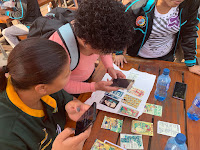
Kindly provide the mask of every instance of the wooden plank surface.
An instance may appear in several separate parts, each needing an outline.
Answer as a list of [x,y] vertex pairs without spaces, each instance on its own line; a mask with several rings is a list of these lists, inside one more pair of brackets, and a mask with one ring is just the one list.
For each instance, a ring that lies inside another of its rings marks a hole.
[[[170,72],[171,82],[167,98],[162,102],[156,101],[154,97],[155,88],[157,87],[155,83],[147,102],[152,104],[163,105],[163,113],[162,117],[154,116],[146,114],[142,114],[138,119],[142,121],[152,122],[154,125],[154,136],[150,137],[145,135],[142,136],[145,150],[159,150],[164,149],[166,143],[170,136],[161,135],[157,134],[157,124],[158,120],[179,124],[180,124],[181,128],[181,132],[187,136],[187,144],[189,150],[196,150],[200,148],[200,143],[195,141],[200,141],[200,135],[199,137],[200,129],[200,121],[198,122],[192,121],[187,118],[186,111],[191,105],[193,100],[195,96],[200,90],[200,77],[189,72],[185,64],[181,64],[169,62],[162,61],[150,60],[127,57],[129,63],[124,65],[123,70],[128,70],[132,68],[138,69],[140,71],[144,71],[153,74],[157,76],[163,72],[163,68],[169,68]],[[131,123],[133,118],[126,117],[115,114],[110,113],[101,111],[98,111],[97,119],[94,124],[92,130],[91,135],[85,143],[83,150],[89,150],[92,146],[95,140],[98,139],[102,141],[108,140],[120,146],[120,134],[100,128],[104,117],[105,116],[121,119],[124,121],[122,131],[122,133],[131,133]],[[186,97],[186,102],[172,98],[173,88],[174,90],[174,85],[176,81],[185,82],[188,86]],[[105,69],[100,61],[100,65],[96,69],[95,73],[93,74],[92,81],[100,81],[105,73]],[[79,99],[83,102],[90,97],[91,93],[87,93],[79,95]],[[72,122],[68,124],[74,126]]]
[[[186,115],[187,131],[187,141],[188,149],[191,150],[199,150],[200,148],[200,121],[194,121],[190,120]],[[190,106],[191,106],[194,99],[197,93],[200,92],[200,77],[197,75],[193,74],[189,72],[186,72],[184,76],[184,80],[188,87],[187,88],[186,101],[186,112]]]
[[[170,72],[171,81],[170,86],[168,92],[167,98],[163,101],[162,102],[158,101],[156,101],[155,105],[161,105],[163,108],[162,117],[156,116],[152,117],[154,118],[153,120],[154,126],[156,130],[156,135],[155,133],[151,140],[150,149],[155,150],[164,149],[165,146],[167,141],[170,137],[168,136],[157,134],[157,123],[159,120],[162,121],[178,124],[180,124],[182,133],[185,134],[185,120],[184,105],[184,101],[179,100],[172,98],[172,95],[174,87],[175,82],[182,82],[182,71],[174,71],[176,70],[171,71],[171,69],[169,66]],[[160,73],[161,75],[164,68],[160,68],[161,72]]]

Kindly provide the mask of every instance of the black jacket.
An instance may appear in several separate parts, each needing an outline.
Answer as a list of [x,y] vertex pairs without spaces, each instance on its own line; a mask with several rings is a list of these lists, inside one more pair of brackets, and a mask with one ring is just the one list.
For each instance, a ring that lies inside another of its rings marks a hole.
[[17,19],[18,20],[22,23],[28,26],[30,26],[34,20],[40,16],[41,16],[40,7],[39,9],[38,1],[36,0],[15,0],[16,4],[15,6],[15,10],[13,11],[9,11],[9,12],[8,16],[13,19]]
[[[198,9],[200,4],[200,0],[184,0],[179,6],[180,28],[180,29],[176,36],[174,49],[174,54],[177,47],[177,44],[179,40],[181,41],[181,45],[184,52],[185,62],[187,66],[192,66],[196,64],[196,38],[199,36],[197,35],[199,19],[198,18]],[[136,33],[135,40],[134,44],[127,49],[127,53],[131,56],[137,56],[139,51],[141,48],[145,43],[149,37],[151,32],[153,23],[155,6],[157,0],[133,0],[128,4],[127,5],[127,10],[130,9],[132,10],[135,21],[133,27]],[[145,18],[145,22],[144,25],[138,26],[136,24],[136,20],[139,16],[143,16]]]

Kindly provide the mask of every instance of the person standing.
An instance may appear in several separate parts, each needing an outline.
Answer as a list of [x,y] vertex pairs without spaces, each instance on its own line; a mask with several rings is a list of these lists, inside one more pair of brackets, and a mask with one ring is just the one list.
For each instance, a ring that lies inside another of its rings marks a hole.
[[[137,0],[132,0],[126,5],[128,10],[132,10],[132,16],[135,20],[132,26],[135,33],[135,41],[132,45],[127,48],[127,54],[131,56],[136,56],[148,59],[154,59],[170,61],[174,61],[175,52],[177,49],[178,43],[180,40],[181,48],[183,49],[184,55],[185,63],[189,70],[189,71],[200,75],[200,67],[197,63],[196,56],[196,43],[199,19],[198,16],[198,9],[200,4],[200,0]],[[119,66],[124,64],[122,63],[127,61],[123,56],[123,51],[116,53],[115,62]],[[124,54],[126,54],[125,50]]]

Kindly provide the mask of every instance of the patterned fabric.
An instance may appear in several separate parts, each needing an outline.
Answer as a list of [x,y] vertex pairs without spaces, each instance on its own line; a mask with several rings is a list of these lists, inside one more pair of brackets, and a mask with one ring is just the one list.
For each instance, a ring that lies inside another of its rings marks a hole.
[[146,58],[154,58],[161,57],[166,55],[171,51],[174,46],[175,40],[175,34],[179,31],[180,27],[180,22],[178,14],[179,10],[179,8],[177,7],[172,7],[167,14],[160,14],[157,10],[156,8],[155,8],[153,24],[151,33],[148,39],[142,48],[139,53],[139,56]]

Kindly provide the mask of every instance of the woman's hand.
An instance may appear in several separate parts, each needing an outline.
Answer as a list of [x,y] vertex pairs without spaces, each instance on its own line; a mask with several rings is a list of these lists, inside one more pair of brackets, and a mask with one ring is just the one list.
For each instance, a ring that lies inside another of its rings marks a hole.
[[76,99],[74,100],[69,102],[65,105],[65,109],[68,114],[69,118],[74,121],[77,121],[85,112],[86,111],[88,110],[90,106],[86,104],[85,104],[80,101]]
[[120,88],[116,87],[109,86],[113,84],[113,82],[111,81],[98,81],[100,82],[96,82],[95,85],[95,90],[99,90],[108,92],[120,90],[118,89]]
[[125,57],[123,56],[125,55],[115,55],[114,62],[117,66],[123,68],[123,64],[126,63],[127,63],[127,61]]
[[200,75],[200,66],[199,65],[195,65],[191,67],[188,67],[189,71],[198,75]]
[[116,70],[112,67],[111,67],[107,69],[108,74],[114,79],[120,78],[124,78],[125,80],[126,76],[121,72],[122,71]]
[[74,130],[70,129],[72,128],[67,128],[60,133],[56,138],[53,143],[52,148],[52,150],[82,150],[85,140],[89,137],[91,131],[91,127],[89,127],[86,131],[76,136],[69,136],[73,134],[74,134]]

